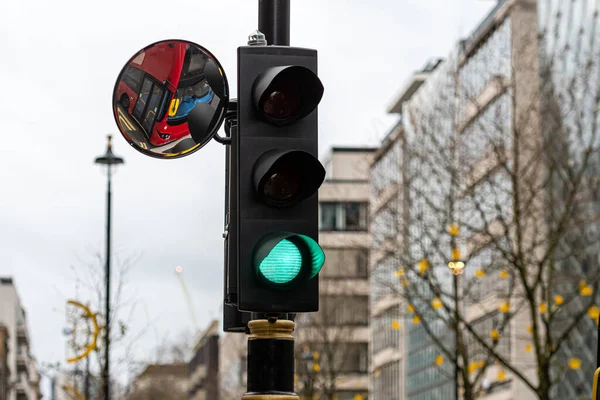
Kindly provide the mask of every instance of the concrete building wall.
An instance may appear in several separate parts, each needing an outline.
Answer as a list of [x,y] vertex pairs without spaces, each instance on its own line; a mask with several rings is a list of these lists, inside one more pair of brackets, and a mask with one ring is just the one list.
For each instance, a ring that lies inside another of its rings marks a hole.
[[8,400],[9,388],[10,376],[10,372],[8,362],[8,348],[9,336],[8,329],[4,326],[0,324],[0,400]]
[[176,363],[174,364],[151,364],[139,375],[134,380],[130,391],[127,397],[130,400],[150,400],[166,398],[174,400],[186,400],[189,398],[188,387],[188,365],[184,363]]
[[369,180],[370,150],[361,148],[334,147],[325,163],[326,175],[326,180],[333,181],[350,181]]
[[21,304],[15,287],[11,278],[0,278],[0,323],[7,328],[9,337],[8,342],[8,365],[10,372],[10,380],[12,389],[10,391],[9,400],[37,400],[41,395],[39,385],[40,377],[35,362],[30,353],[30,340],[25,312]]
[[219,324],[217,320],[213,320],[206,330],[200,334],[194,346],[192,357],[188,365],[188,372],[187,389],[190,400],[197,400],[210,399],[219,400],[220,396],[219,371],[219,341],[218,330]]
[[219,339],[219,356],[220,360],[219,367],[220,389],[220,400],[239,400],[246,391],[247,353],[247,335],[240,333],[226,333]]
[[[328,369],[336,375],[335,383],[329,379],[327,386],[334,386],[337,398],[341,400],[352,399],[357,395],[367,396],[368,392],[369,288],[368,262],[370,243],[368,229],[370,189],[369,180],[369,164],[375,148],[347,148],[333,147],[325,163],[327,172],[326,180],[319,190],[319,243],[326,254],[326,261],[320,275],[320,312],[310,314],[299,314],[296,319],[299,328],[296,335],[298,351],[302,356],[311,355],[306,361],[308,366],[298,364],[296,390],[299,395],[304,395],[307,376],[314,373],[311,364],[320,365],[321,382],[328,379]],[[317,385],[317,393],[322,392],[324,387]],[[315,354],[323,354],[314,359]]]

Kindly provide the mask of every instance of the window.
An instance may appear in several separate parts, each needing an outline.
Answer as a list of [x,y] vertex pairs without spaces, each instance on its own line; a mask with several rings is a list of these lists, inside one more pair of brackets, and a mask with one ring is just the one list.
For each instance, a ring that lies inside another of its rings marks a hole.
[[371,283],[371,301],[374,303],[378,302],[379,300],[388,296],[393,296],[398,293],[401,289],[396,285],[400,282],[398,278],[395,274],[400,267],[399,261],[392,257],[387,257],[386,259],[376,264],[371,274],[370,285]]
[[209,58],[201,51],[191,46],[189,46],[186,50],[183,67],[182,68],[181,80],[197,77],[203,73],[206,64]]
[[373,353],[375,354],[385,349],[390,348],[396,350],[400,350],[400,331],[392,328],[394,321],[402,322],[400,315],[400,310],[399,306],[395,306],[392,308],[387,310],[381,315],[374,318],[371,328],[372,330],[372,344],[371,342]]
[[329,231],[336,230],[337,224],[337,203],[322,203],[320,206],[321,216],[320,221],[321,221],[320,225],[320,230],[325,231]]
[[368,224],[368,203],[364,202],[325,202],[320,204],[320,231],[366,231]]
[[323,296],[321,300],[321,312],[323,313],[322,318],[332,318],[329,323],[333,325],[367,325],[369,317],[368,302],[368,296],[353,296],[342,295],[338,296]]
[[334,398],[338,400],[352,400],[356,399],[356,394],[360,394],[362,395],[361,399],[368,400],[368,394],[366,393],[362,393],[359,391],[337,391]]
[[338,373],[363,373],[368,371],[368,345],[365,343],[357,343],[355,344],[347,344],[339,345],[335,352],[333,365]]
[[150,96],[150,92],[152,87],[152,82],[150,79],[146,78],[143,83],[137,102],[133,111],[133,115],[136,119],[141,120],[145,109],[148,98]]
[[[486,338],[487,345],[493,346],[492,340],[488,333],[495,329],[499,330],[501,336],[499,341],[495,346],[495,351],[502,357],[510,359],[510,337],[511,333],[510,328],[510,324],[508,324],[501,330],[503,317],[499,312],[493,312],[471,323],[475,331],[481,336]],[[467,335],[467,345],[469,349],[470,357],[475,360],[485,360],[488,355],[488,351],[471,335]]]
[[141,85],[144,75],[143,71],[131,66],[128,66],[124,74],[122,79],[125,84],[131,89],[136,92],[137,92]]
[[401,391],[400,381],[403,373],[401,363],[397,361],[386,365],[376,371],[374,382],[374,389],[373,398],[380,400],[398,400],[403,397]]
[[326,260],[322,272],[321,271],[322,276],[329,278],[368,278],[368,249],[325,249]]
[[366,208],[364,203],[346,203],[342,206],[344,207],[345,225],[345,230],[350,230],[354,231],[358,230],[362,230],[366,228],[366,211],[363,209]]
[[163,99],[164,91],[158,84],[154,84],[152,88],[151,94],[143,123],[144,128],[150,137],[153,127],[154,123],[159,112],[158,108],[159,108],[161,100]]

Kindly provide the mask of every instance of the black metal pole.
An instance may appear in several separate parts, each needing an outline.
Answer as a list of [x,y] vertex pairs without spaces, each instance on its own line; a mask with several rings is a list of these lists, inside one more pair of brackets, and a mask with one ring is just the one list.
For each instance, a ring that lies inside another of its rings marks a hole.
[[458,287],[458,277],[455,275],[453,275],[453,285],[455,304],[455,321],[456,325],[455,330],[455,359],[454,384],[454,390],[455,394],[454,399],[457,400],[459,399],[459,370],[458,366],[459,358],[459,350],[458,346],[459,342],[458,338],[459,332],[459,310]]
[[[90,362],[90,358],[89,354],[86,358],[85,372],[84,379],[84,398],[85,400],[89,400],[90,399],[89,392],[89,380]],[[89,343],[90,336],[90,328],[88,324],[87,336],[87,340],[86,343]]]
[[259,31],[264,34],[268,45],[290,46],[290,0],[259,0],[259,20],[258,18]]
[[243,395],[243,400],[298,400],[299,398],[294,392],[294,339],[292,335],[295,323],[291,321],[273,318],[271,319],[253,320],[248,323],[250,334],[248,341],[247,362],[247,393]]
[[107,168],[108,181],[107,186],[107,212],[106,235],[106,264],[105,277],[106,293],[105,316],[105,339],[103,375],[103,386],[104,400],[110,400],[110,375],[109,371],[110,357],[109,359],[110,351],[110,278],[111,274],[110,265],[111,233],[111,165],[108,163]]
[[598,322],[598,326],[597,345],[597,363],[596,367],[599,368],[600,368],[600,318],[599,316]]

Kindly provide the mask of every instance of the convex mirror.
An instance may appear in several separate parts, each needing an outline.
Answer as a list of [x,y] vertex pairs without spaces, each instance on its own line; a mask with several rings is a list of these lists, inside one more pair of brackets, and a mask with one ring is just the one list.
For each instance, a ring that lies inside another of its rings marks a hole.
[[188,155],[206,145],[216,134],[224,119],[229,99],[229,91],[227,79],[221,64],[208,50],[192,42],[180,40],[167,40],[154,43],[137,52],[124,66],[115,84],[113,95],[113,109],[116,122],[121,133],[132,146],[144,154],[158,158],[176,158]]

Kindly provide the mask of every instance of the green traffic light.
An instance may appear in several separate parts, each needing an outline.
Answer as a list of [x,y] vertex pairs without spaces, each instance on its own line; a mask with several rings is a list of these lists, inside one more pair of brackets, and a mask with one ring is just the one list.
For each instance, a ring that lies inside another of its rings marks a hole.
[[297,276],[301,269],[302,265],[302,255],[298,247],[288,240],[284,239],[275,245],[269,253],[258,266],[259,272],[269,281],[276,284],[285,284],[290,282]]
[[323,266],[325,259],[325,255],[318,243],[308,236],[283,234],[279,238],[275,245],[269,249],[272,244],[273,236],[269,237],[266,243],[272,243],[267,247],[259,246],[263,255],[255,259],[255,266],[260,277],[273,286],[285,287],[297,278],[302,274],[307,279],[312,279],[319,273]]
[[316,241],[307,236],[299,235],[299,236],[305,243],[308,247],[309,251],[311,255],[311,268],[310,279],[314,278],[318,274],[322,268],[324,264],[325,260],[325,255],[322,249]]

